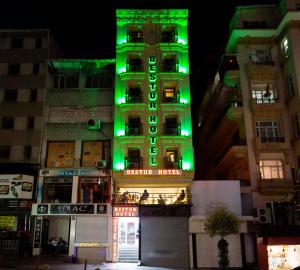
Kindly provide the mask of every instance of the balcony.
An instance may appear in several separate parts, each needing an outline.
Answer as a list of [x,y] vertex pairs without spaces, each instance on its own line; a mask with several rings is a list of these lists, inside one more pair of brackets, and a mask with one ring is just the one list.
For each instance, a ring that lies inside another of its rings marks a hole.
[[161,34],[161,43],[176,43],[178,40],[178,36],[176,31],[163,31]]
[[288,193],[293,191],[293,183],[292,179],[281,179],[283,178],[275,179],[263,179],[259,178],[257,183],[258,191],[263,195],[285,195]]
[[132,43],[142,43],[144,42],[143,35],[142,31],[128,31],[127,34],[127,42]]
[[273,66],[270,62],[264,61],[258,63],[256,62],[251,62],[251,61],[246,64],[246,69],[249,80],[256,80],[261,81],[272,80],[276,80],[277,78],[278,71],[276,66],[273,63]]
[[177,136],[181,135],[181,124],[179,123],[175,123],[173,124],[164,124],[163,134],[165,135],[172,136]]
[[142,196],[143,193],[133,192],[125,192],[123,193],[114,193],[113,196],[112,204],[115,205],[171,205],[186,204],[190,204],[190,199],[191,199],[189,194],[185,194],[182,197],[182,193],[149,193],[149,195],[147,199],[143,199]]
[[139,88],[137,88],[134,90],[130,89],[130,90],[126,92],[126,103],[134,104],[137,103],[142,103],[143,101],[143,99]]
[[257,150],[266,150],[270,151],[285,150],[289,149],[289,144],[286,142],[284,137],[257,137],[255,138],[254,139],[254,144]]
[[182,169],[182,159],[181,157],[179,158],[175,158],[173,161],[170,157],[166,156],[168,157],[164,157],[164,169]]
[[140,123],[126,123],[125,126],[125,135],[128,136],[137,136],[142,134],[142,124]]
[[126,157],[125,160],[125,169],[141,169],[143,168],[142,161],[143,161],[142,157],[137,156],[134,156],[130,157]]

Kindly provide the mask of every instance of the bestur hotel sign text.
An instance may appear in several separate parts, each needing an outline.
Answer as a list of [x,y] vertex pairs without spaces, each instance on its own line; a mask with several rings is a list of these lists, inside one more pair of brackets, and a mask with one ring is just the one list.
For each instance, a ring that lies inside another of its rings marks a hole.
[[124,173],[126,175],[182,175],[182,170],[174,169],[140,169],[138,170],[134,169],[132,170],[125,170]]

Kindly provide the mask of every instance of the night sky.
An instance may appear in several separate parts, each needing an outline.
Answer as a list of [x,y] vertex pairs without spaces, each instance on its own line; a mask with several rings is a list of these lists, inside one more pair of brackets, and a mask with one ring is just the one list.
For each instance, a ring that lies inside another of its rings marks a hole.
[[50,28],[65,53],[65,58],[115,58],[115,8],[122,8],[156,9],[163,8],[189,8],[189,37],[192,103],[194,108],[199,104],[207,83],[211,80],[222,55],[228,37],[229,21],[237,5],[266,4],[278,3],[278,0],[212,0],[208,1],[200,0],[91,0],[78,1],[74,0],[46,0],[34,1],[30,0],[22,1],[5,0],[1,5],[0,28]]

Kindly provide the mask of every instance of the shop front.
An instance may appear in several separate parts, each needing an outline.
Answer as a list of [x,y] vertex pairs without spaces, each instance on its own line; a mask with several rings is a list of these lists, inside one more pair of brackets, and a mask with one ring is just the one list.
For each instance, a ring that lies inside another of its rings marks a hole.
[[289,237],[261,237],[257,239],[258,254],[258,258],[259,268],[263,270],[291,270],[300,265],[300,236]]
[[113,209],[113,262],[128,262],[137,263],[139,259],[139,241],[140,243],[139,233],[140,229],[139,228],[139,212],[137,206],[127,205],[129,206],[114,206]]
[[59,249],[61,254],[72,256],[79,261],[87,260],[91,263],[99,263],[105,261],[111,261],[111,236],[112,232],[110,228],[112,227],[111,208],[109,204],[61,204],[42,204],[33,204],[32,216],[36,216],[36,220],[42,220],[35,224],[40,224],[38,228],[36,226],[34,236],[36,237],[37,233],[36,228],[38,231],[40,244],[34,247],[33,254],[37,255],[42,253],[53,254],[57,253],[58,248],[55,239],[59,241],[60,237],[65,243],[64,249]]

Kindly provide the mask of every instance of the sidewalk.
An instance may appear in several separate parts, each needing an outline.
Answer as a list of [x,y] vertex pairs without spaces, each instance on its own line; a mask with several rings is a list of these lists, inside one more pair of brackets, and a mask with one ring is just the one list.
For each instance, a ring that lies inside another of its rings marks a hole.
[[[97,265],[93,264],[87,264],[86,270],[94,270],[99,267],[102,270],[175,270],[175,268],[150,267],[144,266],[138,266],[137,264],[129,263],[102,263]],[[26,257],[24,258],[1,258],[0,265],[0,270],[35,270],[35,259],[32,257]],[[45,265],[49,265],[49,270],[84,270],[84,264],[79,264],[65,263],[65,257],[47,257],[41,256],[40,261],[40,266]],[[176,268],[176,270],[185,270],[187,269],[182,269]]]

